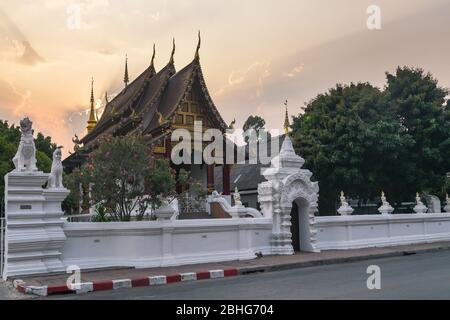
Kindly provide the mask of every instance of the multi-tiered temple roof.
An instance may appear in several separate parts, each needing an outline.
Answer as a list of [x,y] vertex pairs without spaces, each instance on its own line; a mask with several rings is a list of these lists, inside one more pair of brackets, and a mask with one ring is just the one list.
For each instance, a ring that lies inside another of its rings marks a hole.
[[[204,127],[225,130],[227,126],[218,111],[212,100],[205,83],[199,58],[200,38],[193,61],[177,72],[174,65],[175,43],[168,64],[157,73],[154,66],[155,50],[152,55],[150,66],[145,70],[131,83],[124,79],[126,87],[112,100],[107,103],[103,113],[97,124],[80,140],[75,139],[76,147],[76,152],[70,155],[64,162],[65,166],[69,169],[82,162],[82,158],[94,148],[98,142],[100,137],[107,135],[123,135],[134,133],[145,135],[154,141],[162,138],[167,129],[192,126],[194,121],[202,119]],[[126,79],[128,69],[126,64]]]

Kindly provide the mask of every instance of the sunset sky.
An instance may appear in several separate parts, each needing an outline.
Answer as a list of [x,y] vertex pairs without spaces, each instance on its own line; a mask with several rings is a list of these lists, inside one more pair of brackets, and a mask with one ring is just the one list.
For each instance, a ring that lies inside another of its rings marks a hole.
[[[29,115],[34,122],[35,129],[53,137],[56,142],[72,149],[71,137],[76,133],[83,137],[89,104],[90,80],[94,76],[97,105],[101,113],[105,90],[112,97],[122,89],[125,54],[129,57],[130,76],[132,80],[147,67],[150,61],[154,42],[157,49],[155,63],[158,70],[168,63],[173,36],[176,40],[175,66],[179,70],[192,60],[197,42],[197,29],[202,33],[201,63],[209,90],[219,110],[228,124],[236,117],[239,128],[250,114],[264,117],[268,128],[281,128],[283,123],[283,101],[288,98],[291,114],[299,114],[301,106],[317,95],[338,83],[369,81],[380,87],[384,86],[385,71],[393,72],[397,65],[419,66],[433,73],[443,87],[450,87],[450,0],[237,0],[218,1],[210,0],[17,0],[0,0],[0,118],[17,123],[19,119]],[[377,5],[381,8],[382,30],[369,30],[366,25],[367,16],[366,10],[369,5]],[[73,24],[73,8],[80,6],[80,29]]]

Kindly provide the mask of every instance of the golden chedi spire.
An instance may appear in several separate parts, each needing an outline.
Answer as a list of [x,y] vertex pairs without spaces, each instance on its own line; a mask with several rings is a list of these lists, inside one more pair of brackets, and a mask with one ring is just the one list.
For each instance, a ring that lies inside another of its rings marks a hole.
[[94,105],[95,102],[94,97],[94,91],[93,89],[94,81],[92,77],[91,88],[90,108],[89,117],[87,122],[87,126],[86,128],[89,134],[92,130],[93,130],[97,123],[97,119],[95,110]]
[[284,129],[286,135],[290,134],[289,133],[289,127],[290,127],[288,111],[288,100],[286,100],[284,104],[285,104],[285,108],[286,108],[285,112]]

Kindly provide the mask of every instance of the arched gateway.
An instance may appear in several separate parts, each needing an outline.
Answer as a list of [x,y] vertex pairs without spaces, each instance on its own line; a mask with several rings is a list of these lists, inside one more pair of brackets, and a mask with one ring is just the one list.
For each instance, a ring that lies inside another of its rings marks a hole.
[[[318,207],[317,203],[318,199],[319,187],[317,182],[311,182],[312,173],[306,169],[301,169],[304,163],[304,159],[296,154],[293,147],[291,139],[286,136],[278,156],[273,158],[270,167],[265,169],[262,173],[267,180],[258,186],[258,197],[264,216],[273,218],[273,226],[271,244],[273,254],[288,255],[293,254],[294,250],[293,244],[302,251],[315,252],[320,252],[316,245],[316,231],[314,226],[315,222],[314,215]],[[292,225],[291,220],[297,225]],[[293,234],[297,237],[292,239]],[[292,220],[291,213],[294,219]]]

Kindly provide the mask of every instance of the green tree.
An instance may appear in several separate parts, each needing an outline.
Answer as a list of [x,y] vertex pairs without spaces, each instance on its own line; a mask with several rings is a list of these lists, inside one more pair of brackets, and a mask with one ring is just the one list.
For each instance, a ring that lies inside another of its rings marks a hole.
[[377,159],[372,160],[370,164],[366,164],[365,152],[370,136],[374,140],[377,135],[377,125],[384,128],[387,134],[394,126],[390,123],[377,123],[382,98],[379,90],[367,83],[360,83],[347,86],[338,85],[325,94],[320,94],[308,104],[304,114],[294,118],[292,126],[292,135],[297,153],[303,156],[306,161],[305,166],[313,172],[315,179],[319,181],[320,190],[319,207],[321,212],[335,212],[335,204],[340,190],[345,190],[349,195],[367,198],[372,195],[370,185],[376,177],[366,172]]
[[446,100],[447,90],[439,86],[437,80],[429,73],[425,73],[421,68],[399,67],[394,74],[387,73],[387,84],[385,92],[389,109],[403,129],[402,136],[409,137],[412,141],[407,150],[400,156],[398,169],[403,173],[404,182],[402,186],[398,183],[398,192],[413,194],[418,191],[426,191],[443,196],[445,192],[446,180],[446,172],[450,171],[450,105]]
[[170,163],[166,160],[162,159],[156,159],[152,168],[145,177],[146,194],[147,194],[149,198],[149,202],[152,210],[156,209],[162,205],[164,199],[174,194],[175,192],[175,184],[174,173],[170,167]]
[[319,208],[322,214],[334,213],[336,200],[340,190],[344,190],[350,196],[364,201],[378,196],[381,190],[386,191],[390,200],[398,203],[413,198],[416,191],[429,191],[442,192],[445,188],[445,172],[449,170],[449,143],[450,136],[448,103],[444,105],[446,93],[429,74],[424,74],[421,69],[399,68],[396,75],[387,74],[388,82],[384,92],[367,83],[344,85],[338,85],[324,94],[319,95],[308,103],[305,114],[294,117],[292,134],[296,151],[306,159],[305,166],[312,171],[320,186]]
[[172,193],[175,185],[173,174],[166,160],[152,160],[150,151],[143,137],[127,136],[124,137],[107,137],[100,141],[98,148],[91,153],[87,162],[80,168],[73,171],[71,179],[75,197],[81,183],[85,193],[91,193],[91,204],[101,205],[106,211],[110,220],[115,221],[130,221],[133,212],[138,210],[138,219],[141,219],[149,206],[155,209],[162,203],[162,198]]
[[53,155],[53,153],[57,147],[57,146],[54,142],[53,144],[51,137],[47,136],[46,138],[42,133],[39,132],[36,137],[35,140],[35,145],[37,150],[39,150],[44,153],[51,159],[52,159]]
[[[256,135],[260,130],[265,130],[265,124],[266,124],[264,119],[258,116],[256,116],[250,115],[245,122],[243,126],[243,129],[244,133],[249,130],[254,130]],[[249,143],[249,139],[251,139],[247,136],[244,136],[244,139],[247,144]]]
[[249,129],[259,130],[264,128],[266,123],[264,119],[258,116],[256,116],[250,115],[245,122],[243,126],[243,130],[245,131]]

